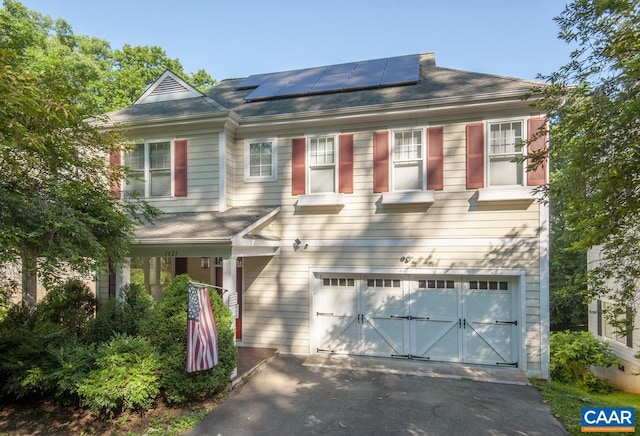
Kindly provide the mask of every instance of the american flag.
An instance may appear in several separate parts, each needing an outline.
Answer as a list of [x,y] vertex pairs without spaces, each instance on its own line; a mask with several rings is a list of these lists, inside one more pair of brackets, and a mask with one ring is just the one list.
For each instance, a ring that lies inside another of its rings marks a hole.
[[188,320],[187,323],[187,343],[186,372],[193,372],[206,370],[212,368],[218,363],[218,335],[211,307],[209,296],[209,290],[205,287],[197,287],[190,282],[189,287]]

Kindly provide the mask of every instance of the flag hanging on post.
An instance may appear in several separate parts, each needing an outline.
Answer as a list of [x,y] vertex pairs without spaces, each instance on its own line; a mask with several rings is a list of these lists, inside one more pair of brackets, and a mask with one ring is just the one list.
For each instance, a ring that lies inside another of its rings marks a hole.
[[197,287],[190,283],[189,284],[188,320],[187,323],[187,343],[186,372],[193,372],[206,370],[211,368],[218,363],[218,335],[211,307],[208,288],[204,287]]

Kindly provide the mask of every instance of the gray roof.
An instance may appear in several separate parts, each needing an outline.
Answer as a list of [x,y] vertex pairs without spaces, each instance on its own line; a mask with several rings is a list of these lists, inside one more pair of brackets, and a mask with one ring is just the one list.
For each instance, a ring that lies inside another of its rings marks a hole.
[[254,90],[234,88],[245,78],[223,80],[206,92],[204,97],[134,105],[124,109],[107,114],[113,122],[132,123],[164,118],[196,116],[226,112],[225,108],[236,113],[241,117],[249,117],[269,115],[299,114],[309,112],[364,108],[393,104],[416,103],[444,100],[470,100],[475,98],[523,95],[543,82],[437,67],[433,53],[420,54],[420,80],[416,83],[370,89],[363,89],[302,96],[293,96],[260,101],[247,102],[244,98]]
[[149,242],[156,241],[177,240],[210,241],[229,241],[232,237],[242,235],[254,224],[276,211],[279,206],[254,206],[252,207],[243,207],[231,208],[223,212],[170,213],[162,215],[156,218],[153,223],[139,227],[135,235],[136,240]]

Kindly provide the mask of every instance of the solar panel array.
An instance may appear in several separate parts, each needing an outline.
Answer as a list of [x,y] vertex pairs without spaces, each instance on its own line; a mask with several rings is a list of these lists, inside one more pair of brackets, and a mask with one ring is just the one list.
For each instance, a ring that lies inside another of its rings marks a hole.
[[255,89],[245,97],[245,101],[264,100],[275,98],[305,95],[397,85],[417,82],[419,78],[419,54],[356,62],[276,73],[253,75],[245,79],[237,85],[236,89]]

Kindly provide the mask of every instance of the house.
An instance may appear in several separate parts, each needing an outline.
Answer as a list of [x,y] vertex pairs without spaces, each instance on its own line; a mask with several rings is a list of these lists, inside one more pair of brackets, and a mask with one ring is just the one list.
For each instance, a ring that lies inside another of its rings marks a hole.
[[[588,329],[596,338],[608,344],[619,360],[618,364],[607,367],[592,367],[592,372],[600,378],[607,379],[616,386],[628,392],[640,393],[640,379],[638,375],[640,371],[640,366],[635,356],[640,352],[640,348],[634,343],[634,339],[640,332],[640,317],[637,313],[631,323],[632,331],[623,333],[617,331],[606,314],[613,302],[606,295],[590,301],[588,308]],[[587,252],[587,260],[588,270],[596,267],[601,260],[602,246],[595,246]],[[633,313],[629,311],[627,315],[629,316]]]
[[[131,263],[99,281],[99,296],[117,295],[119,287],[133,276],[143,281],[157,298],[169,277],[186,272],[195,280],[223,287],[237,302],[237,341],[246,346],[276,347],[283,354],[335,353],[514,367],[533,377],[549,377],[548,330],[548,206],[537,201],[535,187],[546,182],[546,168],[527,173],[520,144],[545,124],[544,117],[522,98],[537,82],[438,67],[433,52],[290,71],[254,75],[240,79],[224,80],[203,94],[169,71],[163,74],[132,106],[108,114],[108,126],[123,126],[136,146],[125,154],[112,156],[112,162],[129,165],[135,178],[113,187],[124,200],[135,191],[166,213],[150,225],[140,228],[131,249]],[[544,136],[531,144],[535,148],[546,146]]]

